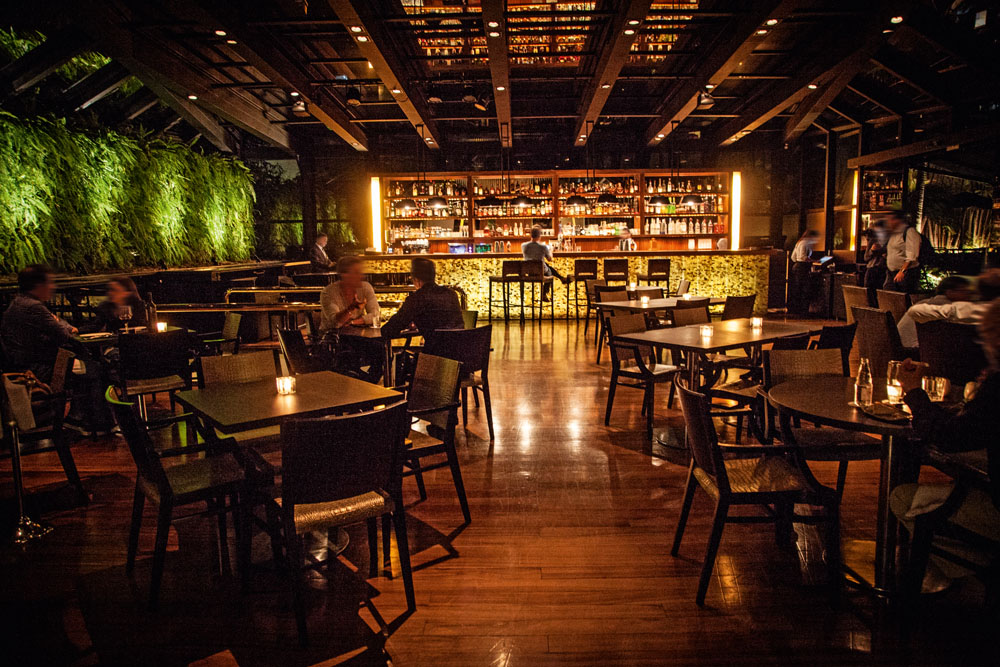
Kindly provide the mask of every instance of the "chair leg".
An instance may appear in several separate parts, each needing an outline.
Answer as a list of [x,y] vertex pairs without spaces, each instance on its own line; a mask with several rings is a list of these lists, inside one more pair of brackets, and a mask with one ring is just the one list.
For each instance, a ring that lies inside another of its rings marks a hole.
[[489,437],[491,441],[495,440],[491,396],[489,384],[487,377],[483,377],[482,382],[483,400],[487,416]]
[[609,426],[615,396],[618,382],[617,379],[617,374],[613,368],[612,372],[608,394],[604,424]]
[[54,428],[52,436],[53,442],[63,469],[68,481],[76,490],[78,502],[81,504],[88,504],[88,497],[83,485],[70,448],[65,437],[65,430],[61,427],[61,421]]
[[369,571],[368,576],[371,577],[377,576],[378,572],[378,531],[377,520],[373,517],[366,520],[368,537],[369,557]]
[[472,395],[474,402],[474,404],[477,409],[480,408],[480,400],[479,395],[475,386],[472,389]]
[[420,498],[422,501],[427,499],[426,489],[420,466],[419,459],[417,458],[411,458],[409,462],[413,471],[417,486]]
[[844,460],[839,462],[836,486],[836,490],[838,502],[842,499],[844,489],[846,484],[846,480],[848,469],[848,461]]
[[696,596],[696,604],[702,607],[711,578],[716,557],[727,515],[728,506],[721,501],[717,503],[705,559],[699,581],[698,590]]
[[671,550],[671,555],[676,557],[678,554],[689,513],[693,500],[694,494],[696,490],[697,482],[693,474],[694,462],[693,459],[689,466],[689,470],[682,505],[675,532],[674,541]]
[[675,391],[676,387],[674,382],[670,382],[670,386],[668,400],[668,409],[673,409],[674,400],[675,396]]
[[826,529],[826,561],[831,598],[835,600],[839,598],[842,580],[841,575],[841,556],[840,549],[841,543],[839,519],[839,506],[840,498],[838,494],[836,497],[831,499],[826,508],[828,519]]
[[127,574],[131,574],[134,569],[134,565],[137,552],[139,536],[141,527],[145,498],[144,494],[137,484],[134,493],[133,507],[128,542],[127,557],[125,570]]
[[388,513],[382,516],[382,527],[383,565],[384,570],[387,572],[388,578],[392,579],[391,556],[391,517]]
[[292,581],[292,599],[300,645],[305,647],[308,643],[308,636],[306,619],[305,594],[305,583],[302,568],[303,553],[302,538],[294,532],[294,528],[285,521],[286,543],[286,551],[288,558],[289,575]]
[[[280,527],[280,516],[278,510],[272,503],[265,501],[264,505],[265,509],[265,520],[267,524],[271,543],[272,557],[276,563],[281,563],[284,556],[281,542]],[[248,524],[248,530],[252,530],[252,525]]]
[[246,591],[249,585],[249,581],[252,541],[252,513],[249,495],[245,490],[238,493],[233,493],[230,497],[234,518],[234,528],[236,537],[237,559],[238,574],[240,579],[241,590]]
[[231,564],[229,550],[227,521],[225,507],[225,496],[216,499],[216,505],[218,510],[217,519],[218,536],[219,546],[220,572],[225,576],[231,575]]
[[409,550],[405,522],[405,512],[400,501],[392,515],[392,521],[394,525],[406,597],[408,611],[414,611],[416,607]]
[[458,458],[453,439],[452,437],[452,442],[446,445],[446,453],[451,470],[454,484],[463,514],[466,523],[471,523],[471,515]]
[[172,505],[168,502],[160,504],[158,516],[153,558],[150,587],[149,604],[150,609],[155,609],[157,604],[164,566],[165,557],[172,516]]
[[655,388],[655,384],[652,382],[648,382],[645,393],[646,413],[647,438],[651,440],[653,434],[654,416]]
[[461,391],[462,416],[463,418],[463,426],[467,426],[468,416],[468,387],[463,387]]
[[744,419],[743,415],[737,415],[736,428],[736,444],[741,443],[742,439],[742,436]]

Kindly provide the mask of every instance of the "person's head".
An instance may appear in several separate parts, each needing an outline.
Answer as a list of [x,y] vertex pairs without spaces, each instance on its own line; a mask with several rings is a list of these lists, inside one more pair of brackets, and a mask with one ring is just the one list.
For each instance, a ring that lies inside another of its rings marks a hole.
[[906,216],[902,212],[896,211],[889,214],[887,218],[887,224],[889,231],[894,232],[898,231],[907,224]]
[[631,238],[632,234],[631,229],[628,227],[623,227],[620,233],[620,236],[625,239],[627,239]]
[[416,287],[419,288],[426,284],[431,284],[435,282],[436,276],[436,268],[434,262],[425,258],[414,258],[411,263],[411,276]]
[[37,265],[30,265],[21,270],[18,275],[18,283],[19,291],[23,293],[28,294],[42,301],[46,301],[50,298],[55,289],[55,284],[52,272],[47,266]]
[[536,225],[531,228],[530,233],[530,237],[533,241],[537,241],[541,238],[542,232],[541,227]]
[[819,235],[817,231],[812,229],[809,229],[802,235],[801,240],[804,240],[810,247],[814,246],[818,243],[819,239]]
[[993,369],[997,371],[1000,364],[1000,299],[993,301],[981,320],[978,328],[984,352]]
[[316,244],[320,246],[325,248],[328,242],[328,234],[320,232],[316,238]]
[[870,243],[876,243],[884,244],[887,234],[885,221],[879,218],[866,232]]
[[336,268],[341,284],[346,287],[358,288],[364,280],[364,264],[362,259],[356,256],[343,256],[338,262]]
[[111,279],[108,284],[107,293],[108,299],[117,306],[133,306],[140,299],[136,285],[132,279],[128,277],[117,277]]
[[980,275],[977,281],[977,291],[981,301],[993,301],[1000,298],[1000,269],[992,269]]
[[948,276],[941,280],[936,291],[937,294],[946,296],[951,302],[962,301],[969,301],[972,295],[971,284],[969,280],[960,276]]

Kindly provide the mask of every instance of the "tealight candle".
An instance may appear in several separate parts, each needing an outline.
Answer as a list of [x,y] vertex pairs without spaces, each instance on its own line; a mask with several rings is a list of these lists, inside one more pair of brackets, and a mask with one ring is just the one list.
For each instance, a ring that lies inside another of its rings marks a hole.
[[751,317],[751,327],[754,329],[761,329],[763,324],[763,317]]
[[167,329],[167,323],[165,322],[156,322],[156,331],[161,333],[166,331]]
[[640,301],[641,301],[641,305],[644,307],[648,306],[650,300],[649,296],[641,296]]
[[707,338],[713,337],[714,329],[711,325],[702,325],[700,328],[700,333],[702,337]]
[[637,287],[637,283],[635,282],[630,282],[629,287],[630,290],[635,290]]
[[691,299],[691,295],[688,293],[684,293],[686,294],[682,295],[683,300],[689,300]]
[[895,382],[887,382],[886,389],[887,399],[890,404],[897,404],[901,402],[902,394],[902,388],[900,384]]
[[287,395],[295,393],[296,383],[294,376],[282,376],[276,378],[277,391],[279,395]]

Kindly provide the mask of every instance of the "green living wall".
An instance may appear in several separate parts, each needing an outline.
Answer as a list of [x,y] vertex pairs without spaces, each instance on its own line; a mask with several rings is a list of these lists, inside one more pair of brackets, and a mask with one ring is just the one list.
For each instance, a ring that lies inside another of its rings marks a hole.
[[204,155],[184,144],[147,137],[134,139],[114,132],[87,133],[71,130],[64,122],[44,119],[24,120],[0,111],[0,274],[10,274],[31,263],[47,263],[62,271],[85,273],[100,270],[159,265],[176,266],[249,259],[254,247],[253,210],[255,189],[248,169],[237,160],[216,155]]

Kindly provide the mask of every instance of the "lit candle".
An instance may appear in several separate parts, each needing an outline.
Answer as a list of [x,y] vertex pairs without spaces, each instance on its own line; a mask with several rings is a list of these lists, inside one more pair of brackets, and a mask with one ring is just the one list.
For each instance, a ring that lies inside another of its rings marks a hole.
[[276,378],[277,391],[279,395],[285,395],[294,394],[296,382],[294,376],[282,376]]
[[167,323],[165,322],[157,322],[156,325],[156,331],[161,333],[166,331],[167,329]]
[[637,288],[637,283],[635,282],[631,282],[629,286],[629,289],[634,290]]
[[645,307],[649,305],[649,297],[644,295],[645,296],[641,296],[640,300],[643,307]]
[[763,324],[763,317],[751,317],[751,325],[752,329],[761,329]]
[[888,402],[891,404],[896,404],[901,402],[902,393],[902,389],[901,385],[895,382],[887,382],[886,389]]
[[691,298],[691,294],[687,293],[683,294],[685,295],[682,295],[683,300],[690,300]]
[[700,328],[700,333],[703,338],[711,338],[714,332],[714,328],[710,325],[702,325]]

